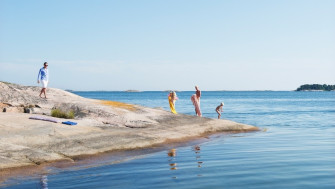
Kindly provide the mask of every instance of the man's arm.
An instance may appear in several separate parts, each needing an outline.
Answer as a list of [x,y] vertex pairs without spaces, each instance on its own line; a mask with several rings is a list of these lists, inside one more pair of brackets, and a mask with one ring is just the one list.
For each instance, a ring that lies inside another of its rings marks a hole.
[[38,75],[37,81],[39,84],[40,80],[41,70],[40,68]]

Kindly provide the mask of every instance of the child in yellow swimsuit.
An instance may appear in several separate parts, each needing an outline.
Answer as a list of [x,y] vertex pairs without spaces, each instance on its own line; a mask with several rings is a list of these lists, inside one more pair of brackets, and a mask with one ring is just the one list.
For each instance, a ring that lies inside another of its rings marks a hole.
[[176,110],[175,109],[175,102],[178,98],[175,92],[173,91],[171,92],[170,93],[168,97],[170,108],[172,113],[177,114]]

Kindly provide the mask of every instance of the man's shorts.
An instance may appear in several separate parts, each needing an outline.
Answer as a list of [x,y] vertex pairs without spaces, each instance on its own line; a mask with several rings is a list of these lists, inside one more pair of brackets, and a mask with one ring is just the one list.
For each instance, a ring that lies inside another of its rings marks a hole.
[[48,83],[49,82],[45,80],[41,80],[42,86],[43,88],[47,88]]

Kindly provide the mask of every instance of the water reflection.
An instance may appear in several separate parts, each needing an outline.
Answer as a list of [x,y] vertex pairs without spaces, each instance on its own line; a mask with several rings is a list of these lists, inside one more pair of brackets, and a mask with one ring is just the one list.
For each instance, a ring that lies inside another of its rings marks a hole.
[[[177,153],[176,149],[171,149],[167,152],[168,158],[169,156],[168,163],[171,171],[172,170],[176,170],[178,169],[177,164]],[[200,156],[201,151],[201,147],[198,145],[196,145],[192,147],[192,151],[194,151],[196,163],[196,167],[199,168],[202,168],[203,161],[201,161],[201,154]],[[200,174],[201,170],[199,169],[198,170],[196,175],[199,177],[204,175]],[[194,159],[191,163],[193,164],[194,163]],[[174,178],[178,178],[175,176],[171,177]],[[192,156],[193,155],[189,156],[192,157]],[[183,158],[182,156],[181,158]]]
[[169,149],[168,156],[170,157],[169,162],[170,170],[175,170],[177,169],[177,165],[175,157],[176,157],[176,149],[171,149],[170,151]]
[[196,159],[198,167],[201,168],[201,164],[204,162],[198,160],[201,158],[200,153],[200,149],[201,151],[200,146],[196,145],[194,148],[195,153],[196,155]]
[[[196,163],[197,161],[197,167],[200,168],[202,167],[202,164],[203,162],[199,160],[201,159],[200,152],[201,149],[199,145],[195,145],[193,149],[195,153]],[[199,177],[203,175],[199,174],[196,176],[200,176]]]
[[42,175],[42,177],[40,179],[40,183],[41,189],[48,189],[48,180],[47,175]]

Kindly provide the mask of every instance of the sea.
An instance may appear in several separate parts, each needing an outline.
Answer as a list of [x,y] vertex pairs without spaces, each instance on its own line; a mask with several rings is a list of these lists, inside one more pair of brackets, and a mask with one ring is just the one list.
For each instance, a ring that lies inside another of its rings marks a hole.
[[[263,188],[280,189],[286,188],[319,189],[335,189],[335,92],[322,92],[318,91],[308,92],[284,91],[202,91],[201,108],[204,117],[217,119],[215,108],[224,101],[223,111],[221,119],[226,119],[259,127],[261,131],[245,133],[219,133],[184,143],[179,143],[142,150],[137,150],[107,154],[102,158],[97,158],[74,166],[64,167],[50,166],[32,175],[14,177],[7,180],[0,187],[13,189],[26,188],[92,188],[149,189],[165,188],[192,189],[250,188],[259,189]],[[118,101],[155,108],[161,108],[169,112],[168,91],[124,92],[94,91],[85,92],[81,91],[72,91],[78,95],[89,98]],[[191,102],[190,98],[194,91],[177,91],[176,111],[181,114],[195,115],[194,108]]]

